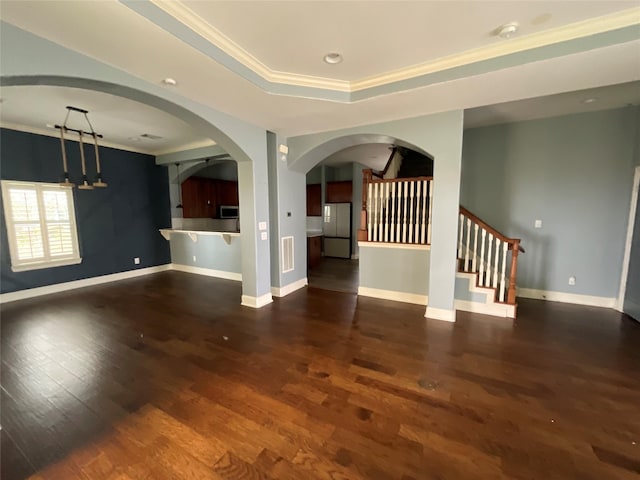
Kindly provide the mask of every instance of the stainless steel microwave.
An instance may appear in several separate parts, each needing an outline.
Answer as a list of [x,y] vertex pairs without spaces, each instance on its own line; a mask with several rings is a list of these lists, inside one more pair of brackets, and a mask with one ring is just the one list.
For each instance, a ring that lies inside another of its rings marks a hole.
[[219,218],[224,219],[231,219],[238,218],[239,216],[239,207],[237,206],[219,206]]

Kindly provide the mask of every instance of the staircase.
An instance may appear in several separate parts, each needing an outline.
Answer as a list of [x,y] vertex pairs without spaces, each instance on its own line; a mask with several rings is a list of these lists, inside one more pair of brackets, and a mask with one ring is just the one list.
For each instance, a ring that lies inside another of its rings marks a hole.
[[526,252],[520,245],[520,239],[508,238],[466,209],[460,206],[457,256],[458,260],[458,278],[466,278],[469,282],[469,291],[475,293],[482,293],[486,295],[486,306],[497,313],[501,312],[500,316],[515,318],[516,312],[516,290],[517,262],[518,254]]
[[[459,226],[457,252],[458,265],[455,300],[457,309],[511,318],[516,317],[516,282],[518,253],[524,253],[519,240],[507,237],[461,206],[459,213]],[[382,178],[385,173],[363,170],[363,193],[361,219],[358,240],[371,242],[422,245],[431,245],[432,224],[433,176]],[[403,158],[399,167],[395,148],[389,160],[388,166],[393,163],[393,169],[405,175],[425,172],[425,165],[433,171],[433,161],[422,155]]]

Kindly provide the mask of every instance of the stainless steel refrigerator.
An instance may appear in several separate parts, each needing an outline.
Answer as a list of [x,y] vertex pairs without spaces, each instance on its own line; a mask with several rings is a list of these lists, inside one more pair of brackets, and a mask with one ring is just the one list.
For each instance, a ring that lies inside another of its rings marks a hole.
[[323,220],[324,250],[324,255],[328,257],[347,258],[351,258],[351,203],[328,203],[324,205]]

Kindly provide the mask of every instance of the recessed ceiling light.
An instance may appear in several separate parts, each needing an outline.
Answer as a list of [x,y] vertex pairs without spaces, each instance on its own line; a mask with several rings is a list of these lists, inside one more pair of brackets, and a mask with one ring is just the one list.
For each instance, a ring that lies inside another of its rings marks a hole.
[[334,53],[329,53],[324,56],[323,59],[325,63],[332,64],[336,64],[340,63],[343,59],[342,55],[338,53],[332,52]]
[[499,27],[495,30],[495,34],[500,37],[506,39],[510,38],[518,32],[519,28],[519,24],[516,22],[510,22]]
[[582,103],[585,104],[589,104],[593,103],[597,101],[597,98],[589,98],[582,100],[581,104]]
[[162,83],[169,86],[175,86],[177,85],[177,81],[174,79],[170,77],[169,77],[162,79]]
[[140,137],[132,136],[133,137],[128,137],[129,140],[136,142],[140,141],[141,139]]

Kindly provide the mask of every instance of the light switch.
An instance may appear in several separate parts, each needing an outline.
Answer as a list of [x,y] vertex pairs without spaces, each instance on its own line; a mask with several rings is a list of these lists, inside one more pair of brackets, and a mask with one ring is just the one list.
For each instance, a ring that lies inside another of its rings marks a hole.
[[267,230],[267,222],[259,222],[258,227],[259,225],[259,230],[264,231],[262,230]]
[[267,232],[266,231],[262,231],[264,232],[261,232],[261,239],[263,240],[267,240],[268,236]]
[[541,228],[542,228],[542,220],[538,220],[540,219],[536,220],[535,219],[534,228],[538,229]]

